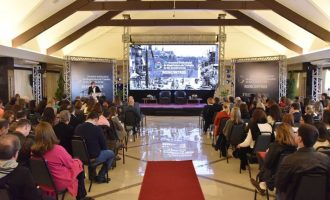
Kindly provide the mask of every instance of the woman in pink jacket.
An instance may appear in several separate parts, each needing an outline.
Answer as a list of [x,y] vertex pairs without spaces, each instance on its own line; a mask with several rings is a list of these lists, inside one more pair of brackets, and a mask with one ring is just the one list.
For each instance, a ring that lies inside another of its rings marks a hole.
[[[85,198],[86,194],[84,183],[84,174],[82,162],[78,159],[73,159],[70,155],[62,146],[58,145],[58,140],[51,125],[46,122],[40,122],[35,129],[35,143],[31,148],[34,157],[43,157],[47,162],[49,170],[53,178],[55,186],[58,190],[62,190],[67,189],[70,194],[74,197],[77,197],[78,200]],[[51,188],[41,187],[45,192],[51,192]]]

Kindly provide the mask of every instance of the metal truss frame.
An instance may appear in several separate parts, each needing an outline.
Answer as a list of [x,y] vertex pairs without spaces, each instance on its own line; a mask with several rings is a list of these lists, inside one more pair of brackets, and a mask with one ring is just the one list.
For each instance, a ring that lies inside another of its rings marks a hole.
[[316,66],[312,71],[312,98],[314,101],[318,101],[322,92],[322,80],[321,73],[322,67],[321,67],[317,65]]
[[134,44],[214,44],[218,42],[218,38],[219,36],[213,33],[205,33],[203,34],[130,34],[131,43]]
[[41,71],[42,69],[41,65],[34,65],[32,69],[33,80],[32,91],[35,98],[37,105],[42,99],[42,76]]
[[[105,58],[86,57],[72,56],[65,56],[64,59],[65,60],[64,67],[64,79],[65,83],[64,86],[65,94],[67,94],[69,99],[71,99],[71,62],[74,61],[90,62],[105,63],[109,63],[113,64],[113,72],[112,76],[113,84],[115,84],[115,79],[117,72],[117,64],[115,59]],[[113,96],[115,93],[115,85],[113,85]]]
[[[129,83],[129,48],[131,41],[130,31],[130,27],[128,26],[124,26],[123,29],[122,41],[123,43],[123,66],[122,64],[123,70],[123,80],[122,78],[123,86],[123,94],[122,99],[123,101],[127,101],[128,97]],[[125,20],[131,20],[130,15],[126,14],[123,14],[124,21]]]
[[[287,67],[286,56],[282,55],[277,55],[279,56],[272,56],[260,57],[240,58],[232,59],[232,63],[234,68],[234,72],[233,77],[235,79],[235,69],[236,63],[258,62],[271,61],[278,61],[279,63],[279,98],[283,96],[286,96],[287,88]],[[235,80],[234,81],[235,84]]]

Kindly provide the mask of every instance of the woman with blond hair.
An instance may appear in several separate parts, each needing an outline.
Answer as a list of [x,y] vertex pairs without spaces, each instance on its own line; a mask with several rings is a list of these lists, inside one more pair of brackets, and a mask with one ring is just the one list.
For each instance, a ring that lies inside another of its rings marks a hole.
[[[225,137],[219,137],[216,144],[216,147],[220,149],[223,156],[227,156],[227,147],[228,149],[227,141],[229,141],[231,136],[232,129],[234,125],[244,124],[245,125],[242,119],[241,120],[241,115],[240,108],[238,107],[233,107],[230,114],[230,119],[228,120],[227,121],[223,130],[223,136]],[[244,129],[246,127],[243,127],[243,131]]]
[[[62,190],[67,189],[70,194],[74,197],[77,197],[78,200],[83,199],[87,194],[85,189],[84,182],[84,174],[82,162],[78,159],[73,159],[70,155],[62,146],[58,145],[58,140],[51,125],[47,122],[40,122],[35,129],[35,142],[31,149],[34,157],[41,157],[48,161],[47,162],[49,170],[52,175],[55,185],[58,190]],[[53,191],[52,189],[45,187],[40,187],[45,191]]]
[[227,102],[226,101],[223,105],[223,110],[220,112],[218,112],[215,118],[214,123],[214,131],[213,133],[215,137],[219,135],[220,131],[222,134],[222,130],[220,130],[220,123],[222,119],[226,118],[230,118],[230,104]]
[[275,142],[270,145],[265,157],[264,162],[263,168],[261,170],[258,175],[259,177],[259,182],[251,178],[251,182],[256,188],[259,192],[263,194],[267,188],[271,190],[274,190],[275,177],[277,170],[281,160],[281,155],[285,155],[293,153],[296,151],[296,147],[295,138],[292,127],[288,123],[284,123],[279,125],[276,129],[276,135]]

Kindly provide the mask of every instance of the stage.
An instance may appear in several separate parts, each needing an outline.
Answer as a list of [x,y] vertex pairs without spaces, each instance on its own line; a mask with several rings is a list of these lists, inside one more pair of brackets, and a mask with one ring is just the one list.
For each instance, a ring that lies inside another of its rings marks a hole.
[[141,103],[140,106],[141,112],[146,115],[163,116],[199,116],[203,109],[203,107],[207,104],[159,104],[151,103],[147,104]]

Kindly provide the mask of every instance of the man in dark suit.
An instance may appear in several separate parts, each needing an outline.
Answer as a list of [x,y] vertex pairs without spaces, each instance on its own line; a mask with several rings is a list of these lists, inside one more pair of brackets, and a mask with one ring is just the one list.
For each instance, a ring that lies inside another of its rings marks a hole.
[[88,116],[86,122],[83,123],[77,126],[75,130],[75,135],[82,137],[85,140],[90,159],[96,159],[97,162],[102,162],[106,161],[106,165],[103,165],[96,178],[97,183],[98,182],[105,182],[107,181],[105,177],[106,171],[106,170],[111,168],[115,155],[113,151],[108,149],[104,135],[102,129],[96,125],[99,118],[99,114],[95,112],[91,112]]
[[101,91],[99,87],[97,86],[96,85],[95,81],[93,81],[92,80],[91,85],[88,89],[88,95],[89,95],[97,93],[101,93]]
[[[298,144],[298,148],[297,152],[292,154],[285,157],[279,167],[275,181],[275,185],[279,193],[280,199],[289,200],[293,199],[295,191],[295,189],[302,174],[315,173],[323,173],[327,176],[328,180],[328,184],[327,188],[329,188],[330,180],[330,158],[325,154],[317,152],[313,149],[313,146],[316,141],[318,137],[318,130],[312,125],[307,124],[303,124],[298,128],[298,133],[295,137],[296,143]],[[330,197],[330,190],[326,190],[328,191],[327,198],[328,200]]]

